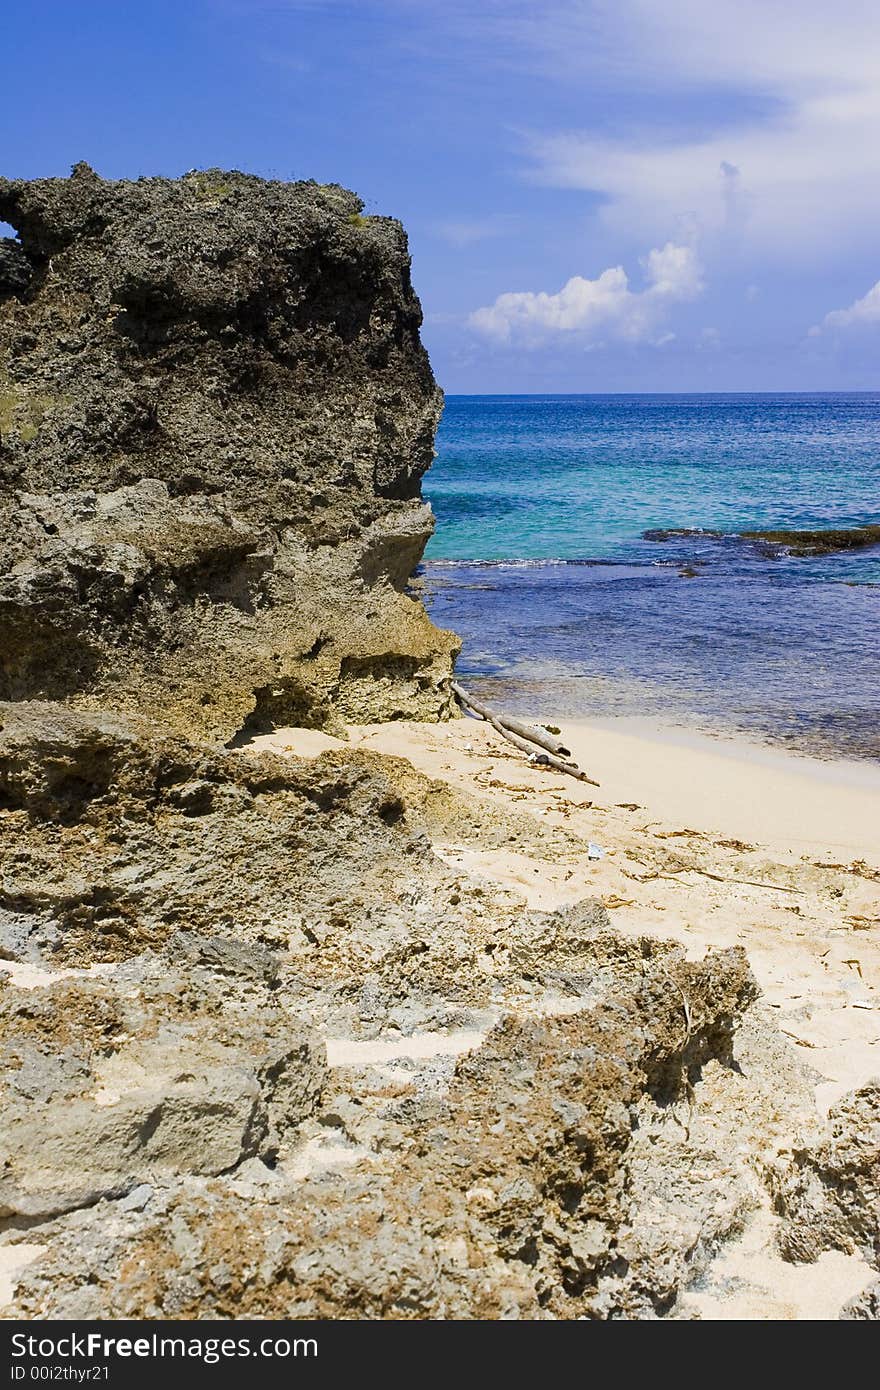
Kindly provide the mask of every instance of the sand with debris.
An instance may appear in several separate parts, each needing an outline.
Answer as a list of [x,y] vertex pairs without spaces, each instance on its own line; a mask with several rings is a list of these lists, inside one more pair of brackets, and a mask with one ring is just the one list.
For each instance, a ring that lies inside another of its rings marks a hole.
[[[539,858],[508,850],[440,842],[434,848],[449,866],[518,893],[529,907],[550,909],[594,894],[603,900],[621,932],[675,939],[696,960],[709,948],[742,945],[781,1029],[816,1073],[816,1101],[820,1113],[880,1072],[880,770],[866,764],[820,761],[735,740],[722,740],[633,721],[561,725],[562,736],[579,765],[600,784],[598,789],[532,765],[482,721],[463,719],[443,726],[406,722],[349,728],[349,744],[403,757],[431,777],[527,813],[546,825],[572,831],[584,848],[573,852],[571,837]],[[874,1277],[860,1257],[830,1252],[814,1264],[791,1266],[774,1247],[775,1218],[769,1206],[759,1211],[740,1241],[727,1248],[691,1299],[702,1318],[830,1319]],[[283,728],[254,740],[254,747],[311,756],[343,743],[318,732]]]

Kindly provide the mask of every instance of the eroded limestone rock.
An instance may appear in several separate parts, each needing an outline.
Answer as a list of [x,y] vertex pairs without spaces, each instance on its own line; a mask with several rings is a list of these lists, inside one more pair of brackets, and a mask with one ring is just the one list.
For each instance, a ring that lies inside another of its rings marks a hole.
[[[734,1225],[734,1207],[747,1203],[746,1164],[734,1162],[731,1145],[702,1153],[668,1109],[695,1088],[711,1062],[730,1067],[738,1024],[756,994],[742,951],[731,951],[691,965],[672,953],[665,965],[648,964],[635,992],[621,978],[598,1005],[564,1017],[502,1020],[475,1051],[459,1061],[448,1081],[371,1106],[381,1120],[369,1148],[358,1142],[359,1111],[370,1108],[371,1098],[350,1075],[347,1103],[338,1089],[315,1117],[319,1125],[348,1129],[355,1162],[341,1170],[292,1175],[248,1169],[247,1179],[166,1182],[142,1202],[104,1201],[46,1226],[52,1251],[21,1279],[17,1307],[26,1314],[50,1307],[56,1316],[110,1316],[411,1317],[652,1317],[668,1308],[701,1240],[709,1244]],[[689,1172],[690,1221],[665,1234],[670,1262],[658,1265],[632,1152],[650,1109],[660,1130],[672,1128],[663,1161],[678,1147],[682,1172]],[[714,1187],[700,1171],[700,1157],[712,1160]],[[722,1182],[730,1189],[719,1213],[715,1191]],[[690,1028],[682,1012],[682,990],[690,1002]],[[404,1142],[382,1142],[397,1129]]]
[[0,242],[0,699],[61,699],[87,707],[148,713],[179,732],[226,741],[249,719],[316,725],[396,717],[444,718],[452,708],[448,680],[457,639],[436,629],[405,588],[434,524],[420,497],[420,479],[430,463],[441,398],[418,334],[422,314],[410,283],[406,238],[398,222],[363,215],[359,199],[335,185],[285,184],[218,170],[167,179],[110,182],[79,164],[69,180],[0,181],[0,218],[14,225],[21,240]]
[[5,1081],[0,1126],[0,1241],[46,1246],[18,1278],[13,1311],[21,1316],[510,1317],[654,1318],[674,1315],[679,1296],[762,1200],[758,1166],[784,1154],[812,1099],[812,1078],[775,1032],[740,949],[689,962],[676,944],[613,931],[604,905],[589,898],[550,913],[527,910],[513,893],[451,869],[431,848],[435,829],[543,852],[549,827],[433,783],[399,760],[344,749],[309,760],[197,745],[144,721],[27,701],[0,707],[0,926],[10,979],[0,966],[0,1040]]
[[844,1097],[830,1112],[827,1135],[817,1144],[797,1150],[789,1167],[779,1174],[774,1185],[775,1206],[784,1219],[779,1246],[786,1259],[812,1262],[827,1248],[861,1254],[866,1261],[880,1268],[880,1080],[875,1080]]
[[0,988],[0,1055],[4,1080],[0,1122],[0,1218],[38,1218],[92,1204],[103,1196],[122,1196],[142,1184],[185,1174],[217,1174],[232,1170],[250,1157],[273,1158],[289,1132],[315,1109],[327,1075],[323,1043],[300,1028],[262,984],[249,990],[218,984],[205,972],[173,973],[157,960],[147,958],[119,977],[69,978],[43,989]]

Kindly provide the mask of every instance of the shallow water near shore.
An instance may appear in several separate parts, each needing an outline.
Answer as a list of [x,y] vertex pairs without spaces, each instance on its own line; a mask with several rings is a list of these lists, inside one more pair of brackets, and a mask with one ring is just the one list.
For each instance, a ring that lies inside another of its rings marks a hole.
[[[439,521],[423,567],[425,595],[435,621],[464,637],[460,677],[513,711],[547,717],[645,717],[722,734],[732,732],[822,756],[880,760],[880,548],[799,559],[740,537],[739,531],[767,527],[812,528],[866,525],[880,516],[880,394],[814,396],[450,397],[438,437],[438,458],[424,486]],[[650,541],[642,533],[663,527],[722,531]]]

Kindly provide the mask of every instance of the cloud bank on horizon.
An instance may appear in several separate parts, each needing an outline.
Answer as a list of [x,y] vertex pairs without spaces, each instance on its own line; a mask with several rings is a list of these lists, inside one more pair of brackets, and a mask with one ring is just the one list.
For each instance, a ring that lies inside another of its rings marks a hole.
[[664,344],[674,335],[660,331],[670,305],[697,297],[703,290],[700,265],[691,247],[668,243],[661,249],[652,249],[642,261],[648,285],[642,291],[631,291],[626,271],[620,266],[607,269],[593,280],[574,275],[558,293],[510,292],[499,295],[493,304],[472,312],[469,321],[473,329],[505,344],[514,340],[539,345],[549,333],[578,333],[586,341],[599,344],[604,336],[632,343]]

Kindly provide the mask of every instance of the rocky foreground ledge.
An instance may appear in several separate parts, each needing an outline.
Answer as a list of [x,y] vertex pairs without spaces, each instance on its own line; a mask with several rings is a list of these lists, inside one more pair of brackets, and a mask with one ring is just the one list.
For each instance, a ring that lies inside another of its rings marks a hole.
[[[494,801],[416,771],[409,761],[342,746],[313,758],[224,746],[267,724],[330,729],[391,719],[444,720],[455,643],[404,590],[432,525],[418,488],[432,453],[439,398],[420,340],[403,231],[337,187],[274,184],[232,173],[109,184],[81,165],[70,180],[0,184],[0,213],[21,235],[0,247],[0,1317],[654,1318],[699,1316],[683,1297],[771,1194],[788,1258],[814,1260],[830,1249],[877,1261],[878,1088],[869,1084],[842,1102],[823,1136],[810,1072],[779,1032],[739,947],[691,959],[675,941],[612,929],[607,904],[588,894],[589,833],[519,811],[493,772]],[[544,911],[449,854],[499,848],[537,866],[568,859],[585,896]],[[852,1302],[851,1316],[877,1316],[876,1289]]]
[[[402,759],[341,747],[315,757],[211,749],[114,717],[22,703],[0,708],[0,856],[2,860],[0,998],[0,1314],[10,1317],[650,1318],[700,1316],[688,1294],[772,1200],[783,1258],[813,1262],[829,1250],[849,1253],[860,1289],[877,1257],[880,1087],[870,1083],[841,1102],[824,1134],[814,1102],[815,1075],[781,1034],[739,947],[690,959],[674,941],[612,928],[605,903],[589,896],[550,910],[527,909],[520,894],[461,863],[498,856],[587,883],[588,847],[578,832],[426,776]],[[876,1316],[876,1293],[866,1292],[847,1315]]]

